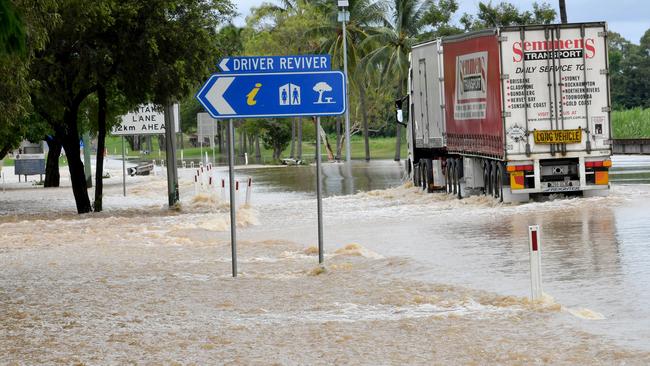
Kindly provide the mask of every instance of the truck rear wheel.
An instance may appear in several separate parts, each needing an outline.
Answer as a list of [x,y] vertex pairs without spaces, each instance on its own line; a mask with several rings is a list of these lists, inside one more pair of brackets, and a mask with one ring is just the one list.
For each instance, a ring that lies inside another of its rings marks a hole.
[[420,164],[421,162],[416,163],[418,164],[413,164],[413,173],[412,171],[413,184],[415,187],[419,187],[420,185],[420,181],[421,177],[420,172]]
[[489,165],[490,167],[489,162],[485,162],[483,168],[483,186],[484,184],[483,191],[484,195],[487,196],[491,194],[490,191],[490,183],[491,179]]
[[452,193],[452,162],[451,158],[446,160],[445,175],[446,191],[447,195]]
[[432,159],[425,159],[424,162],[425,162],[423,172],[423,176],[425,183],[422,187],[427,190],[428,194],[433,192],[434,183],[433,172],[433,163]]
[[457,159],[454,164],[455,178],[454,192],[457,196],[458,200],[462,198],[461,179],[461,172],[460,161],[461,160]]
[[495,167],[495,176],[493,192],[493,197],[497,199],[498,202],[503,202],[503,171],[500,164],[496,162]]

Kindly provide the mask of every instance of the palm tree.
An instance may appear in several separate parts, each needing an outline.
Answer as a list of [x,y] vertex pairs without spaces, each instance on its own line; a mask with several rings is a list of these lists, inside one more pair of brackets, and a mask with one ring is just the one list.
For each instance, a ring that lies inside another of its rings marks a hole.
[[[366,105],[366,95],[363,89],[366,74],[360,68],[360,61],[365,55],[365,50],[359,46],[367,38],[372,30],[386,22],[385,16],[386,10],[383,3],[373,0],[350,0],[347,9],[350,13],[349,20],[346,24],[346,35],[348,67],[353,71],[349,73],[351,86],[358,94],[362,112],[364,142],[365,140],[365,159],[370,160],[368,134],[368,123]],[[320,38],[320,47],[323,52],[329,53],[332,57],[334,65],[342,70],[344,61],[343,48],[343,35],[341,23],[337,19],[338,10],[335,2],[326,2],[328,8],[324,9],[328,15],[327,22],[322,26],[313,30],[309,33]],[[337,146],[341,143],[337,138]]]
[[561,21],[563,24],[567,23],[567,18],[566,5],[565,0],[559,0],[559,6]]
[[[371,71],[375,68],[379,68],[386,83],[391,83],[394,87],[395,97],[399,98],[405,93],[408,74],[409,63],[408,59],[411,48],[424,27],[423,17],[432,4],[431,0],[393,0],[391,5],[392,17],[390,21],[378,28],[363,42],[362,46],[375,47],[364,58],[363,62],[367,70]],[[396,137],[396,145],[395,160],[400,161],[401,135],[401,128],[397,124]]]

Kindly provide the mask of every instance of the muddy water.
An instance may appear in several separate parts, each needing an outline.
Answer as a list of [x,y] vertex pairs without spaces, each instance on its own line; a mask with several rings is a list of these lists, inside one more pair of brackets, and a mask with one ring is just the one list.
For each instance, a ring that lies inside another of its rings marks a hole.
[[[647,250],[650,245],[650,170],[650,158],[635,156],[618,156],[614,158],[615,165],[611,196],[604,198],[575,199],[558,196],[547,202],[538,202],[521,205],[499,205],[488,199],[475,197],[462,201],[453,200],[443,194],[422,195],[416,190],[391,189],[348,197],[333,197],[326,201],[327,227],[326,236],[331,242],[354,241],[385,255],[405,257],[416,260],[421,267],[417,274],[409,273],[410,277],[492,291],[506,295],[529,296],[530,288],[527,231],[528,225],[541,225],[543,238],[543,271],[545,292],[576,315],[567,319],[584,329],[606,335],[618,343],[650,349],[650,255]],[[296,201],[304,216],[285,220],[273,218],[275,207],[266,212],[281,237],[314,237],[307,224],[314,221],[314,211],[309,202]],[[377,182],[386,183],[385,177],[399,177],[400,167],[389,162],[380,162]],[[300,191],[300,187],[287,179],[275,184]],[[365,170],[364,162],[352,167],[355,177]],[[330,194],[346,194],[334,185],[329,190]],[[584,317],[599,321],[582,321]]]
[[[242,176],[253,175],[257,183],[252,205],[239,210],[240,277],[231,279],[227,205],[217,192],[194,196],[191,171],[181,172],[181,210],[167,211],[163,177],[139,177],[128,180],[127,198],[121,197],[120,177],[111,178],[107,185],[105,213],[79,216],[72,212],[68,190],[12,189],[0,197],[0,348],[1,364],[126,364],[425,364],[649,364],[650,354],[641,341],[649,339],[643,324],[647,319],[648,257],[643,254],[647,232],[642,209],[650,197],[645,185],[616,186],[612,197],[583,200],[561,200],[502,208],[484,197],[457,201],[440,194],[426,195],[414,188],[400,187],[347,195],[335,195],[325,200],[326,270],[316,267],[315,201],[303,190],[284,187],[293,193],[278,193],[282,185],[264,181],[264,174],[279,174],[275,169],[239,172]],[[527,244],[521,240],[529,223],[539,223],[544,230],[543,265],[547,298],[538,304],[527,301]],[[381,173],[381,177],[401,175],[398,167],[391,173]]]

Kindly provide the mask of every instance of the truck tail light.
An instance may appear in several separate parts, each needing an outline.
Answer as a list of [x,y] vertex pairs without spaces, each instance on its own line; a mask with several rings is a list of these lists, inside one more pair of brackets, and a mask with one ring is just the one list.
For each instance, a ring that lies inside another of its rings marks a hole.
[[523,171],[533,171],[534,169],[534,165],[530,164],[528,165],[509,165],[507,166],[507,170],[508,172]]
[[588,168],[597,168],[604,167],[608,168],[612,166],[612,164],[611,160],[607,159],[609,160],[599,161],[589,161],[585,162],[585,167]]

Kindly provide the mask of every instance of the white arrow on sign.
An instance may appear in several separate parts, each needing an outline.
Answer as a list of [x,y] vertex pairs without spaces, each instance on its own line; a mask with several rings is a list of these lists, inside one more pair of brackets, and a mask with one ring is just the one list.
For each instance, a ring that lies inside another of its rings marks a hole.
[[219,77],[212,86],[205,96],[206,100],[209,101],[219,114],[224,115],[232,115],[237,113],[234,110],[223,97],[224,94],[228,88],[232,83],[236,77]]
[[223,58],[219,64],[219,66],[224,72],[228,72],[230,71],[228,67],[227,68],[227,64],[229,60],[229,58]]

